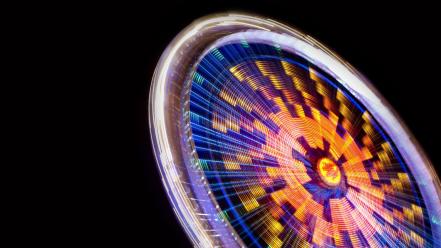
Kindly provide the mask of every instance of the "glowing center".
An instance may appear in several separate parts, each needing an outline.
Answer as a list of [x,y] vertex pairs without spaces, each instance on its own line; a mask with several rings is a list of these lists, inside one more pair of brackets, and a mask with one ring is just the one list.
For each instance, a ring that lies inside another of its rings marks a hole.
[[340,170],[336,164],[331,159],[325,158],[321,158],[318,162],[317,170],[323,182],[330,186],[335,186],[339,184],[341,180],[341,174]]

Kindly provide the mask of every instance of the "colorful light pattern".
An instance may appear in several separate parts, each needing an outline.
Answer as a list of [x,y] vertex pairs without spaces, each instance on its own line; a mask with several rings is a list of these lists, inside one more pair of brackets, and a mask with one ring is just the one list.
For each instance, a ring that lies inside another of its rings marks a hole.
[[337,186],[340,184],[341,180],[341,174],[340,169],[337,165],[333,160],[326,157],[322,157],[324,158],[319,159],[317,163],[317,167],[316,170],[320,177],[323,182],[329,186]]
[[[199,63],[193,77],[188,105],[189,123],[186,130],[194,143],[195,157],[205,173],[208,184],[227,219],[247,245],[278,247],[306,244],[314,244],[320,246],[359,246],[382,247],[386,245],[421,247],[433,244],[425,206],[410,174],[391,141],[387,138],[370,114],[330,77],[313,65],[301,58],[281,49],[277,44],[270,45],[251,43],[243,39],[242,43],[231,44],[211,50]],[[326,174],[323,181],[325,163],[335,163],[336,177]]]
[[[315,41],[278,23],[249,16],[231,15],[197,22],[169,47],[155,74],[150,110],[153,142],[161,174],[175,212],[195,246],[251,247],[440,247],[440,218],[439,181],[417,146],[410,140],[399,122],[362,77]],[[213,37],[209,42],[202,37]]]

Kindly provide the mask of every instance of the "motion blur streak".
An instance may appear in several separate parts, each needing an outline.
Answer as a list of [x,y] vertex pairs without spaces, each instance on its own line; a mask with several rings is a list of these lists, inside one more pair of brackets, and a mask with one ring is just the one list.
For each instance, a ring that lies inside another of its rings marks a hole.
[[253,16],[226,14],[206,18],[195,22],[177,36],[164,53],[156,69],[151,90],[149,111],[153,145],[164,184],[176,214],[195,246],[204,247],[285,247],[313,245],[327,247],[439,247],[440,229],[440,212],[439,181],[429,162],[402,123],[368,81],[352,67],[312,38],[274,21]]

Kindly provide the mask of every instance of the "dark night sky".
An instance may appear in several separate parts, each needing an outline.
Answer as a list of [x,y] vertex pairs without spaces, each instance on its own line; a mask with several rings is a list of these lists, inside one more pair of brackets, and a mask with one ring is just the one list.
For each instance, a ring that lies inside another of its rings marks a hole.
[[93,116],[106,126],[100,133],[104,138],[99,142],[102,147],[91,166],[101,165],[104,173],[95,181],[93,189],[97,193],[90,202],[89,218],[85,225],[91,229],[87,235],[95,239],[98,244],[103,242],[111,244],[120,242],[129,246],[149,247],[152,241],[164,247],[187,247],[191,246],[170,207],[152,154],[147,117],[148,90],[153,72],[162,52],[177,33],[198,17],[222,11],[236,11],[259,14],[296,27],[315,38],[339,54],[372,81],[377,88],[398,112],[427,153],[436,168],[441,161],[438,155],[440,133],[436,115],[440,114],[439,94],[437,89],[440,82],[438,76],[440,62],[433,59],[440,55],[439,14],[436,7],[420,3],[407,4],[403,6],[386,6],[368,1],[364,4],[332,5],[323,6],[317,2],[277,1],[207,1],[203,3],[158,1],[150,5],[134,6],[98,6],[89,14],[93,17],[83,42],[90,42],[99,58],[100,70],[98,77],[90,81],[100,92],[94,102]]

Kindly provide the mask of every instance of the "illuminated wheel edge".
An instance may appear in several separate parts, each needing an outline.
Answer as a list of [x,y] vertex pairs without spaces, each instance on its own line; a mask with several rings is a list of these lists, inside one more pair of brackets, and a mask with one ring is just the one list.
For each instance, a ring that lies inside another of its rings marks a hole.
[[[184,65],[195,64],[201,52],[221,38],[229,34],[250,29],[265,30],[286,34],[290,46],[303,56],[339,81],[352,95],[366,107],[392,140],[415,178],[427,207],[431,223],[434,241],[441,239],[441,230],[439,225],[441,218],[439,180],[432,166],[420,147],[403,123],[388,104],[366,78],[359,73],[351,66],[314,39],[298,31],[272,20],[252,16],[237,14],[224,14],[206,17],[196,21],[181,32],[170,44],[161,57],[154,74],[150,91],[149,108],[149,120],[153,147],[160,173],[170,201],[177,216],[189,237],[196,246],[212,246],[216,244],[215,239],[207,234],[203,229],[208,225],[195,214],[195,208],[213,214],[216,210],[215,201],[209,196],[205,196],[207,200],[211,200],[212,206],[208,207],[189,200],[188,195],[191,188],[185,188],[179,179],[191,165],[188,154],[181,142],[181,130],[177,124],[180,120],[181,110],[172,109],[167,105],[165,99],[175,94],[180,95],[180,90],[187,78],[188,68]],[[229,237],[222,237],[231,245],[244,246],[231,227],[226,222],[224,230]],[[434,181],[430,183],[421,180],[430,178]],[[180,107],[180,99],[174,99],[175,103]],[[200,194],[201,192],[190,192],[192,194]],[[170,82],[176,84],[172,88]]]

